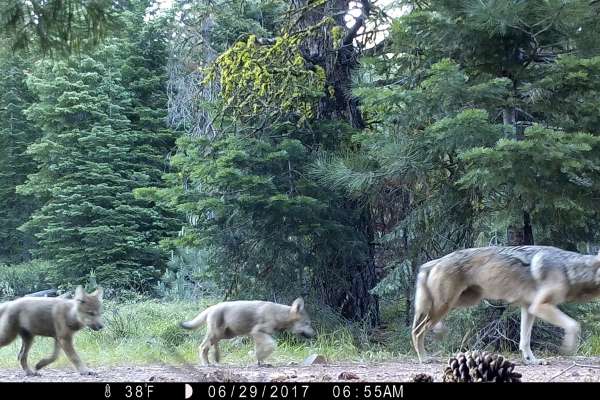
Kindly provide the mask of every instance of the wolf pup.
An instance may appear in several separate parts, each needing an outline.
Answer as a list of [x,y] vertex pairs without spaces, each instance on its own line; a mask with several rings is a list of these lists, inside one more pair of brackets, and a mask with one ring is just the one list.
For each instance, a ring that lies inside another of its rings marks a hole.
[[220,358],[218,343],[221,339],[229,339],[239,336],[253,336],[255,343],[255,353],[259,366],[275,350],[275,341],[272,336],[276,331],[289,330],[296,334],[309,338],[313,337],[315,333],[311,326],[309,317],[305,310],[303,300],[299,298],[290,306],[264,301],[235,301],[223,302],[212,306],[201,312],[197,317],[190,321],[182,322],[181,326],[186,329],[196,329],[204,323],[208,324],[205,338],[199,348],[201,361],[205,365],[209,364],[208,355],[210,347],[214,347],[214,354],[215,362],[218,363]]
[[576,350],[580,325],[556,307],[563,302],[584,302],[600,296],[600,255],[584,255],[548,246],[521,246],[516,247],[490,247],[459,250],[422,265],[417,277],[415,299],[415,314],[412,332],[413,344],[421,363],[425,355],[424,342],[425,333],[430,328],[438,326],[442,318],[453,308],[475,305],[482,299],[502,300],[521,306],[520,348],[525,363],[531,364],[544,362],[535,358],[530,348],[530,340],[533,323],[537,317],[565,330],[562,348],[563,353],[571,353]]
[[[58,357],[61,347],[81,375],[94,375],[79,358],[73,346],[73,337],[74,333],[86,326],[96,331],[102,329],[101,313],[103,290],[99,288],[91,294],[86,294],[82,287],[78,286],[75,293],[74,299],[25,297],[0,304],[0,347],[8,345],[19,335],[22,340],[22,346],[18,356],[21,365],[27,375],[39,375],[37,371],[55,361]],[[27,357],[35,336],[53,337],[55,339],[54,350],[51,356],[38,362],[35,367],[36,373],[28,367]]]

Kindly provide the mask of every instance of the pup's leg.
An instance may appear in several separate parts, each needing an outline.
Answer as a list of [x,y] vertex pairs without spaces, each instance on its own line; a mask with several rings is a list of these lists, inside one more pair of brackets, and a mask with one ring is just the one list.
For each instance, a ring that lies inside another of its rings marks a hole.
[[216,364],[220,363],[220,353],[219,344],[219,340],[216,339],[212,341],[214,350],[214,359]]
[[256,332],[251,334],[255,341],[255,352],[257,360],[259,366],[264,365],[264,361],[268,356],[272,354],[275,348],[276,341],[269,335],[265,333],[260,332]]
[[31,370],[28,365],[28,359],[27,361],[29,351],[33,342],[34,337],[29,332],[23,331],[20,334],[22,341],[22,345],[20,351],[18,355],[18,359],[21,365],[27,376],[35,376],[40,374]]
[[199,347],[199,353],[201,361],[203,365],[210,365],[209,359],[208,358],[208,354],[210,349],[211,343],[211,339],[209,335],[207,334]]
[[561,350],[564,353],[573,353],[576,349],[580,327],[578,323],[558,309],[554,303],[558,299],[564,298],[561,288],[555,288],[549,287],[539,291],[528,311],[532,314],[556,326],[563,328],[565,332],[565,336],[563,342]]
[[66,335],[68,336],[63,336],[58,339],[61,346],[68,358],[71,362],[76,368],[81,375],[98,375],[88,368],[86,366],[79,357],[74,348],[72,340],[72,335]]
[[521,317],[520,338],[520,342],[519,347],[522,353],[523,359],[525,364],[542,364],[545,362],[542,360],[538,360],[533,354],[530,347],[530,343],[532,328],[535,320],[535,316],[529,313],[527,307],[523,306],[521,308]]
[[53,353],[47,358],[40,360],[36,365],[34,369],[39,370],[43,368],[53,362],[58,358],[60,351],[60,346],[58,342],[59,341],[55,339]]

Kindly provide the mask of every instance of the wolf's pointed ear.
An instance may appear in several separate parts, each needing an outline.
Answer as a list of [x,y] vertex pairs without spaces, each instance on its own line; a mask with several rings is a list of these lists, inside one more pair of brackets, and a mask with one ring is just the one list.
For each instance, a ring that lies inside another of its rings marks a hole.
[[76,287],[74,299],[77,300],[83,300],[85,295],[85,293],[83,287],[80,285]]
[[97,287],[97,288],[92,295],[96,296],[99,301],[102,301],[103,299],[103,288],[101,287]]
[[302,312],[304,309],[304,301],[303,299],[299,297],[292,303],[291,309],[292,313],[297,313],[295,314]]

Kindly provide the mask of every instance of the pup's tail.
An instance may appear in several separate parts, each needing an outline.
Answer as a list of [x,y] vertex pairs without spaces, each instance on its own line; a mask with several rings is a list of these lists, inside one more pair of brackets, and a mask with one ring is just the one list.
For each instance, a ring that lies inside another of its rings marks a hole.
[[417,277],[415,297],[415,311],[412,332],[412,342],[420,361],[422,361],[422,356],[424,356],[424,350],[421,338],[424,335],[431,325],[431,318],[430,313],[433,307],[433,298],[429,289],[427,286],[428,270],[423,268],[419,273]]
[[208,313],[208,309],[203,311],[195,318],[193,320],[181,322],[180,326],[185,329],[196,329],[206,322],[207,317]]

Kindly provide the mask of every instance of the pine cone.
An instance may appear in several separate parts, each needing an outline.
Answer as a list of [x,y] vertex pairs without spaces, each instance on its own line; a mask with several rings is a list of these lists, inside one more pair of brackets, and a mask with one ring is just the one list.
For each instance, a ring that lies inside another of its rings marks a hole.
[[443,381],[446,382],[520,382],[521,374],[513,372],[515,365],[500,355],[486,352],[472,351],[473,352],[459,353],[454,357],[450,358],[448,365],[444,370]]
[[413,378],[413,382],[422,382],[429,383],[433,382],[433,377],[430,375],[423,373],[419,373],[421,374],[416,374]]

